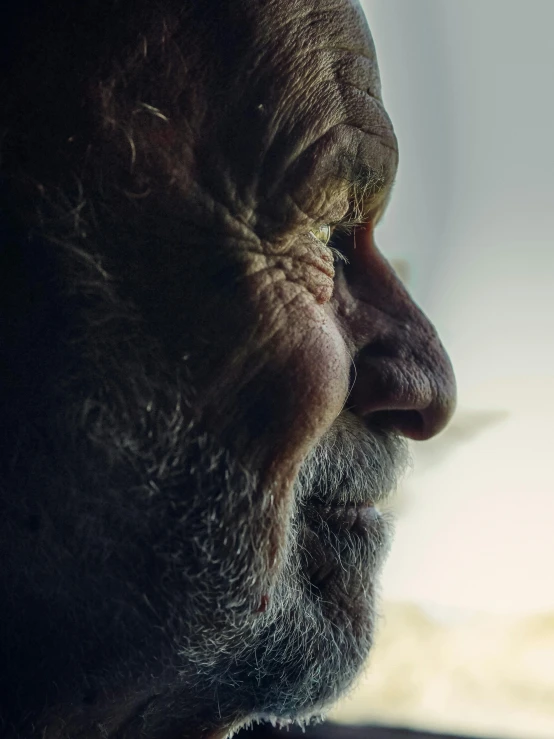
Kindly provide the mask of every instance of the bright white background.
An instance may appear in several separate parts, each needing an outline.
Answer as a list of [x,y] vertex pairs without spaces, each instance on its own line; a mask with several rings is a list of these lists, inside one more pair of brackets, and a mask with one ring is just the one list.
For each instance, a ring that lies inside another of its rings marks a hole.
[[399,136],[401,161],[394,197],[378,234],[378,243],[386,256],[409,260],[411,292],[437,325],[453,361],[459,382],[459,413],[451,429],[435,441],[415,448],[415,470],[402,491],[396,540],[384,577],[384,598],[411,601],[447,618],[461,609],[510,614],[554,611],[554,148],[554,4],[553,0],[365,0],[364,5],[376,44],[381,70],[384,100]]

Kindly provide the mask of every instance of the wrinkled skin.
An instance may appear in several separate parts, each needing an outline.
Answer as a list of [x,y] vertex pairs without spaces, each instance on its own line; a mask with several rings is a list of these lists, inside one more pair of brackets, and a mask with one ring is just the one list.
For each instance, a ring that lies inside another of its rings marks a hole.
[[[348,0],[226,0],[115,4],[106,1],[44,9],[14,34],[10,73],[3,84],[1,303],[1,594],[2,604],[0,717],[3,737],[216,738],[251,720],[302,721],[321,714],[353,681],[372,643],[376,576],[387,548],[388,522],[370,506],[387,498],[405,459],[404,437],[425,441],[443,428],[453,412],[455,389],[450,364],[433,328],[408,296],[374,243],[374,228],[388,200],[397,165],[396,137],[382,104],[374,46],[359,7]],[[310,233],[326,223],[335,227],[332,245],[349,259],[346,265]],[[359,225],[343,232],[337,226],[355,217]]]

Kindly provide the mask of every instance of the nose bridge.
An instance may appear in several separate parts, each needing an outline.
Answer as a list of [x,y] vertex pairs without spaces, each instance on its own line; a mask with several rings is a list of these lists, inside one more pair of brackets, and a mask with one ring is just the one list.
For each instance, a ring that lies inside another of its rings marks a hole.
[[412,299],[389,264],[374,246],[372,230],[368,227],[357,234],[356,241],[348,255],[350,263],[344,270],[337,287],[337,311],[345,331],[351,342],[356,373],[348,404],[354,412],[373,422],[388,426],[408,437],[420,440],[429,438],[439,432],[449,421],[455,408],[456,388],[452,366],[433,325]]

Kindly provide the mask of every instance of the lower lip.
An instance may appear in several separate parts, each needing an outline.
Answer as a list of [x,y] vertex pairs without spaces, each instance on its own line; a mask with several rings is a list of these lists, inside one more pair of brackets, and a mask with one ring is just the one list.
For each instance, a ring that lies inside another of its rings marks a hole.
[[370,531],[381,517],[380,512],[373,506],[369,504],[361,505],[348,505],[340,506],[321,507],[319,510],[321,516],[330,528],[340,531],[365,532]]

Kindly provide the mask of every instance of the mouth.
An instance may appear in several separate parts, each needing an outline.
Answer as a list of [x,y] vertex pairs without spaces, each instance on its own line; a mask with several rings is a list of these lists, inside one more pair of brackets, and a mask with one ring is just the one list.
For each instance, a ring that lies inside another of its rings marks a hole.
[[330,529],[339,533],[349,532],[363,534],[369,534],[375,527],[376,523],[381,517],[381,513],[374,503],[369,502],[358,503],[350,502],[333,504],[331,505],[319,502],[311,502],[321,521],[328,525]]
[[407,449],[404,440],[394,435],[376,431],[370,433],[363,422],[345,412],[301,468],[297,484],[297,530],[299,534],[300,563],[310,598],[332,619],[363,621],[370,612],[379,573],[389,548],[393,525],[388,503],[407,459]]
[[389,522],[373,501],[328,502],[312,498],[304,507],[304,545],[305,569],[313,596],[319,599],[324,592],[338,591],[341,602],[346,594],[353,603],[373,580],[377,566],[385,550],[389,532]]

